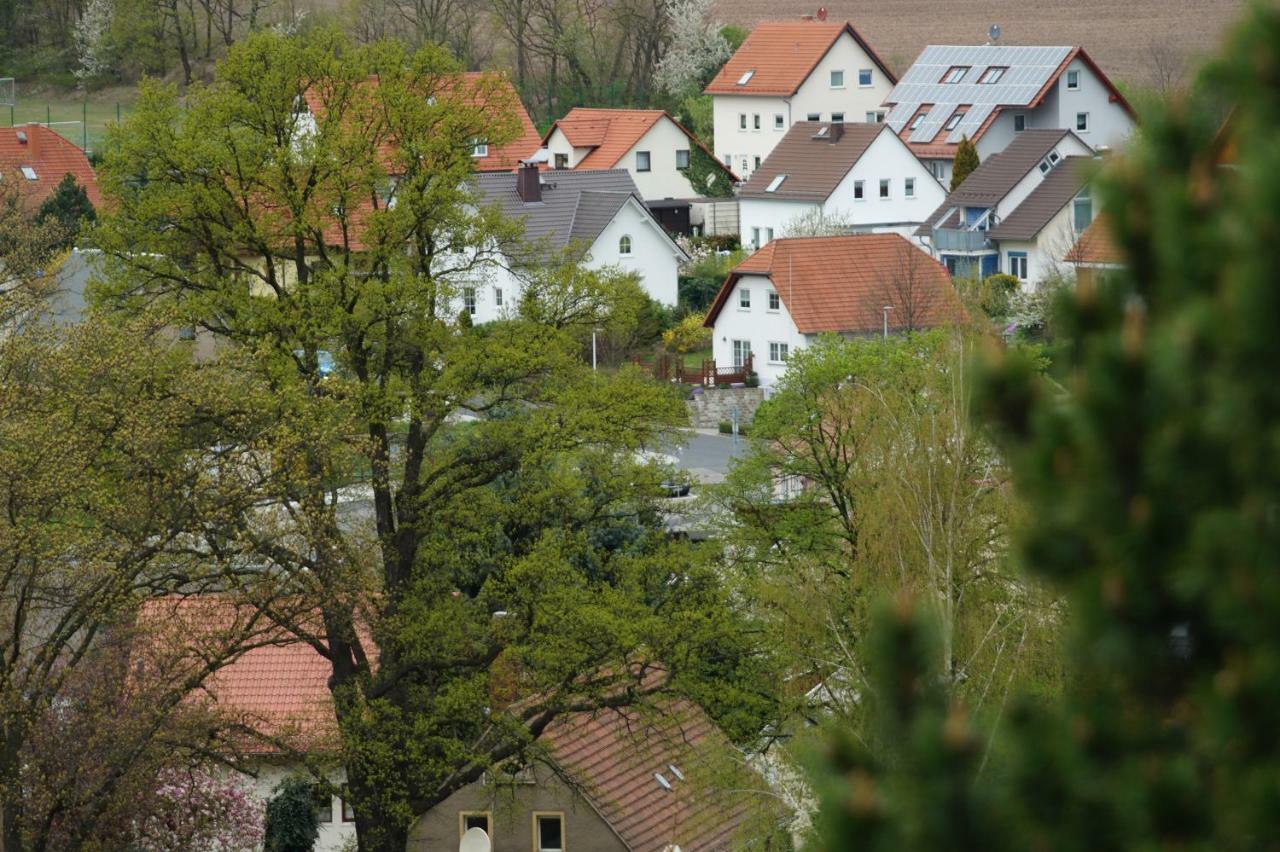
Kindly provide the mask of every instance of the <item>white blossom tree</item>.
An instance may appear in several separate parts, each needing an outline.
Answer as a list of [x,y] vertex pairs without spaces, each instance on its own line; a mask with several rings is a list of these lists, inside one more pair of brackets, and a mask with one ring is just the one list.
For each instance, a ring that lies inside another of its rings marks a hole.
[[675,97],[698,93],[709,77],[732,55],[732,49],[712,17],[712,0],[673,0],[666,10],[670,23],[671,41],[655,71],[654,82],[658,89]]

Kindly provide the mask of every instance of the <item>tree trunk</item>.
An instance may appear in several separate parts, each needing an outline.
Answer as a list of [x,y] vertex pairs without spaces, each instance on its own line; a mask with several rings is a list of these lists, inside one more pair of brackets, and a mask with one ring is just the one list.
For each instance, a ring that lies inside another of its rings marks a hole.
[[24,852],[23,840],[20,833],[21,802],[18,793],[18,785],[19,763],[17,747],[11,735],[0,753],[0,789],[6,792],[0,804],[0,852]]

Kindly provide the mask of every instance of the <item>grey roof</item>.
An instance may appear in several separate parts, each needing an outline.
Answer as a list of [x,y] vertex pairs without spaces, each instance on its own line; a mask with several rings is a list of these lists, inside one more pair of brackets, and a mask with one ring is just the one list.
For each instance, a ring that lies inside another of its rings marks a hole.
[[101,252],[95,249],[84,249],[74,248],[55,272],[56,287],[50,295],[47,306],[47,316],[55,325],[71,325],[79,323],[87,312],[86,290],[90,281],[100,273],[103,259]]
[[628,171],[624,169],[609,170],[556,170],[542,173],[541,202],[527,203],[516,192],[517,176],[515,172],[482,173],[475,176],[475,184],[485,203],[497,203],[507,216],[524,221],[526,242],[551,252],[563,249],[573,242],[593,243],[630,197],[635,197],[639,203],[638,191]]
[[935,227],[942,226],[947,213],[959,206],[993,207],[1006,195],[1062,141],[1071,131],[1057,129],[1024,130],[1002,151],[988,157],[934,212],[916,233],[927,234]]
[[[894,105],[885,121],[899,134],[923,105],[932,105],[921,124],[908,138],[909,143],[932,142],[959,105],[969,106],[963,118],[947,137],[946,143],[958,143],[964,135],[974,139],[992,112],[1003,107],[1029,107],[1047,83],[1052,79],[1075,49],[1068,46],[975,46],[929,45],[899,81],[884,103]],[[959,83],[942,83],[944,77],[953,66],[968,69]],[[987,68],[1007,68],[996,83],[979,83]]]
[[[825,201],[832,193],[881,132],[890,132],[883,124],[847,123],[838,126],[827,122],[806,122],[795,123],[748,181],[740,188],[739,197],[796,201]],[[780,174],[785,176],[772,193],[767,189]],[[839,138],[832,143],[831,135],[839,129]],[[825,136],[818,138],[818,133],[825,130]]]
[[1073,199],[1086,184],[1090,176],[1089,166],[1094,158],[1087,156],[1071,156],[1066,158],[1047,174],[1044,179],[1018,207],[995,227],[988,231],[988,237],[998,240],[1031,240]]

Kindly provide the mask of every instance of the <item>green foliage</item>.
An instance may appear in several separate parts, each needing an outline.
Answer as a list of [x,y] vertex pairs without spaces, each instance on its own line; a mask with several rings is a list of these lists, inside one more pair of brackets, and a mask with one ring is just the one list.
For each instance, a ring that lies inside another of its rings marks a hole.
[[980,281],[970,280],[956,282],[964,300],[971,311],[975,308],[989,319],[995,321],[1007,318],[1010,314],[1014,300],[1021,287],[1021,282],[1014,276],[1003,273],[996,273]]
[[[1275,235],[1280,224],[1280,97],[1280,10],[1257,4],[1187,103],[1152,117],[1141,139],[1101,183],[1117,242],[1128,261],[1126,273],[1064,295],[1055,321],[1066,343],[1053,365],[1060,384],[1045,379],[1018,353],[985,364],[980,409],[998,434],[1029,512],[1017,547],[1028,567],[1061,587],[1070,605],[1069,685],[1059,702],[1016,701],[999,730],[967,721],[964,705],[943,709],[914,648],[934,644],[901,619],[881,632],[877,691],[910,689],[883,722],[905,721],[895,759],[871,765],[839,746],[825,780],[822,848],[845,848],[849,837],[870,849],[1247,849],[1267,845],[1276,828],[1280,709],[1280,586],[1274,566],[1280,547],[1280,460],[1277,456],[1280,391],[1274,379],[1280,344],[1271,326],[1280,309],[1274,278]],[[1216,105],[1233,98],[1233,165],[1221,166]],[[975,737],[992,759],[975,765]]]
[[732,49],[736,51],[746,39],[749,34],[748,30],[741,26],[730,24],[721,27],[720,32]]
[[728,198],[733,196],[733,184],[723,165],[699,146],[695,145],[690,148],[690,165],[686,175],[695,196]]
[[319,825],[315,802],[316,786],[306,778],[288,778],[276,787],[266,805],[266,817],[264,835],[264,852],[310,852],[319,835]]
[[704,326],[705,314],[700,312],[694,312],[687,315],[663,334],[663,345],[670,351],[683,354],[704,348],[710,343],[711,329]]
[[958,145],[953,164],[953,168],[950,186],[950,191],[954,192],[974,170],[978,168],[980,164],[979,156],[974,143],[965,135]]
[[53,194],[39,208],[36,218],[38,222],[52,220],[57,223],[65,235],[64,245],[71,245],[84,225],[93,222],[96,218],[96,213],[84,189],[76,181],[73,175],[68,173],[60,181]]
[[682,309],[693,312],[704,312],[709,309],[730,271],[743,259],[744,253],[736,249],[722,255],[718,246],[723,244],[713,239],[703,239],[693,249],[693,260],[681,268],[678,281],[679,303]]
[[[324,625],[305,637],[327,653],[346,775],[362,850],[403,850],[411,820],[512,755],[536,756],[539,735],[559,713],[673,693],[695,697],[740,741],[759,732],[774,709],[749,630],[710,560],[687,543],[669,543],[659,509],[661,472],[635,458],[688,416],[676,393],[633,369],[593,372],[581,355],[596,327],[621,340],[654,341],[671,319],[652,304],[630,274],[582,268],[580,246],[549,258],[525,244],[519,227],[472,193],[472,139],[500,144],[518,129],[509,112],[459,95],[452,82],[458,66],[434,46],[410,54],[393,44],[352,45],[329,31],[302,40],[264,32],[233,48],[212,86],[192,89],[181,109],[171,89],[148,84],[132,117],[113,139],[101,173],[110,206],[95,235],[114,263],[98,297],[104,307],[126,312],[151,303],[174,324],[202,326],[246,359],[238,368],[271,387],[277,433],[261,453],[271,467],[297,475],[288,492],[264,485],[260,505],[289,506],[280,516],[240,515],[226,547],[270,566],[280,589],[320,608]],[[534,256],[515,270],[526,284],[518,313],[471,328],[458,320],[463,291],[499,263]],[[371,518],[349,523],[333,501],[343,484],[368,495]],[[307,86],[321,100],[314,132],[300,133],[293,108]],[[396,205],[379,203],[394,175]],[[326,377],[319,366],[329,353],[339,369]],[[351,469],[368,470],[366,482],[350,483]]]

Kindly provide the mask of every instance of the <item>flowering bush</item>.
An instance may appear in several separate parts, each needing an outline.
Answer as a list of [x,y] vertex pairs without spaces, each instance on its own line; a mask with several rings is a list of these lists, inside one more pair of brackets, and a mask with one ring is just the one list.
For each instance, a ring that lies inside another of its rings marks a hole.
[[262,805],[237,778],[214,774],[202,769],[165,769],[158,778],[156,792],[151,808],[135,822],[133,848],[141,852],[252,852],[261,846],[263,835]]

